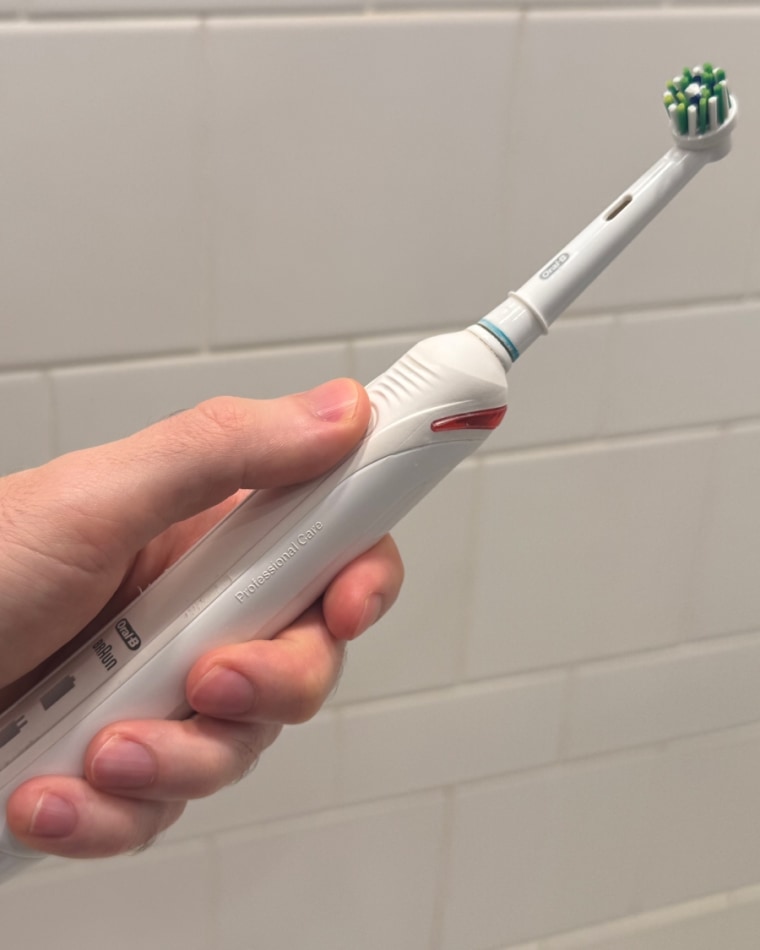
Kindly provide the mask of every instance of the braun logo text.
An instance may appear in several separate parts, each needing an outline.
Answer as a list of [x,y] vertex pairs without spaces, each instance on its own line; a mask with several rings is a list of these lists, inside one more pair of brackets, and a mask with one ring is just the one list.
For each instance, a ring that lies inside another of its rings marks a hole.
[[92,648],[96,655],[100,660],[105,669],[109,671],[115,667],[118,662],[117,658],[113,655],[112,647],[101,638],[94,643]]

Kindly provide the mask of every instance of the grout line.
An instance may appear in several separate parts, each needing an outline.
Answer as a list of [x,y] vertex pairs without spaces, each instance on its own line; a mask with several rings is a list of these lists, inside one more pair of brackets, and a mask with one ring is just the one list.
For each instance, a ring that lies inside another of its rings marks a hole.
[[569,454],[581,454],[602,453],[612,448],[633,449],[659,446],[676,442],[718,437],[740,426],[752,426],[760,424],[760,417],[754,416],[707,422],[683,423],[675,427],[604,434],[597,437],[556,442],[549,442],[515,446],[509,449],[482,450],[481,458],[485,465],[516,461],[520,462],[550,459]]
[[59,454],[59,440],[58,433],[59,429],[58,420],[57,403],[54,384],[51,372],[45,371],[41,373],[45,392],[45,397],[48,415],[47,420],[46,446],[47,458],[51,458]]
[[[78,8],[57,11],[35,9],[34,2],[21,4],[18,9],[0,12],[0,23],[22,20],[33,24],[64,22],[103,21],[107,22],[137,18],[147,20],[198,17],[208,20],[215,19],[264,19],[326,18],[363,15],[367,17],[436,15],[449,14],[470,16],[485,13],[516,12],[525,14],[559,11],[569,14],[595,12],[608,8],[604,0],[587,0],[569,4],[556,0],[481,0],[475,3],[434,0],[427,2],[392,2],[380,3],[363,0],[347,0],[336,4],[294,4],[284,9],[275,3],[226,6],[223,2],[219,4],[190,4],[182,8],[155,5],[151,8],[139,3],[132,7],[127,2],[118,9],[104,11],[84,3]],[[670,8],[663,0],[640,0],[634,3],[626,2],[614,4],[614,9],[623,13],[645,10],[662,10]]]
[[[355,348],[365,343],[378,344],[403,338],[411,343],[437,333],[444,333],[462,329],[462,323],[446,323],[427,327],[401,328],[385,331],[374,328],[366,331],[339,335],[273,339],[260,342],[247,342],[215,346],[211,344],[205,349],[206,341],[202,341],[198,347],[129,353],[39,362],[0,363],[0,375],[24,372],[78,368],[96,365],[108,366],[136,362],[160,361],[176,357],[209,356],[230,356],[267,350],[330,345],[349,345]],[[564,326],[606,320],[612,317],[636,319],[687,318],[713,314],[718,307],[724,315],[740,314],[760,307],[760,294],[747,297],[718,298],[707,302],[672,304],[654,302],[644,306],[569,313],[563,321]]]
[[451,856],[453,840],[454,822],[454,794],[452,789],[444,790],[442,831],[435,876],[429,950],[437,950],[442,946],[445,922],[445,911],[450,885],[450,879],[449,870],[452,866]]
[[[665,663],[684,661],[717,653],[728,653],[741,648],[760,644],[760,630],[733,632],[705,639],[685,641],[662,647],[649,648],[601,657],[588,657],[569,664],[513,671],[491,677],[459,681],[442,685],[422,686],[403,692],[353,699],[344,703],[335,703],[332,708],[343,715],[359,711],[380,712],[402,708],[420,701],[424,703],[458,699],[508,689],[528,688],[564,678],[565,703],[570,702],[572,681],[577,675],[618,669],[627,665],[661,661]],[[717,727],[714,731],[723,731],[746,725],[746,722]],[[569,707],[564,705],[566,719]],[[656,741],[672,741],[668,738]]]
[[503,785],[544,779],[582,772],[590,767],[660,760],[675,752],[722,738],[730,745],[737,743],[760,742],[760,723],[754,722],[690,735],[674,737],[643,745],[633,746],[580,756],[562,761],[546,761],[529,767],[482,775],[391,792],[386,791],[376,797],[346,797],[329,805],[249,822],[224,825],[213,831],[206,831],[181,839],[185,842],[211,838],[215,842],[243,831],[255,837],[262,834],[275,834],[294,829],[329,825],[347,814],[369,814],[441,798],[453,808],[455,798],[460,792],[481,789],[497,788]]

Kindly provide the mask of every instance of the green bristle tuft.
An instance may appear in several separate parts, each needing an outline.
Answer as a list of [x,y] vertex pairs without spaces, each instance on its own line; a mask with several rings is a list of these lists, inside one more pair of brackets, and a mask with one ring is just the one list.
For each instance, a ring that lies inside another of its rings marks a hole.
[[684,135],[688,133],[688,123],[687,108],[686,104],[682,102],[677,105],[676,112],[677,123],[680,133]]
[[[688,135],[688,108],[693,103],[697,110],[696,135],[701,136],[711,131],[710,116],[712,111],[714,127],[716,111],[718,128],[728,120],[731,103],[726,82],[725,70],[705,61],[703,65],[685,69],[665,85],[664,101],[665,108],[673,117],[674,130],[681,135]],[[710,105],[711,98],[715,99],[717,109]]]

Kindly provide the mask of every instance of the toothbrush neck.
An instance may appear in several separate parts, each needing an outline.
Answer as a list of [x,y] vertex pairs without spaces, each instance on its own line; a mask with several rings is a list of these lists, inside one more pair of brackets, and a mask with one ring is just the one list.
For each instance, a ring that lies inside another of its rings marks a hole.
[[549,326],[634,238],[681,190],[712,157],[709,153],[682,149],[676,146],[672,148],[517,291],[479,323],[501,341],[512,361],[539,336],[547,332]]

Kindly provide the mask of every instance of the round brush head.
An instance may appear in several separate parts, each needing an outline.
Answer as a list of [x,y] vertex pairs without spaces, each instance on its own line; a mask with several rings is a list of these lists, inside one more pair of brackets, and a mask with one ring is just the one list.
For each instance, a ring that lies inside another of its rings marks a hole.
[[730,146],[730,131],[735,123],[738,110],[736,99],[730,95],[724,70],[707,63],[690,69],[684,69],[682,74],[668,83],[664,96],[664,103],[671,121],[672,131],[678,145],[687,149],[701,149],[720,148],[724,153]]

